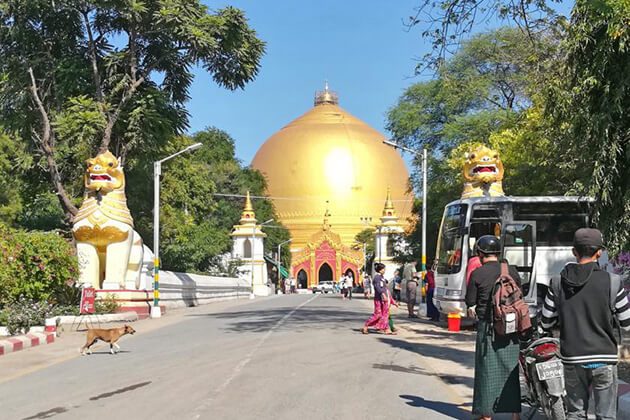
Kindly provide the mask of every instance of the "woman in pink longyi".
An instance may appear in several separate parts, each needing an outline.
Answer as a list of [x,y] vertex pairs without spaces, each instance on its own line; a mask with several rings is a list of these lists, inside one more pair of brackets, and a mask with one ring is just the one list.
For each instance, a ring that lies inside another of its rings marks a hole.
[[377,274],[373,277],[374,295],[374,312],[370,318],[366,321],[362,330],[362,334],[368,334],[368,327],[374,327],[378,330],[387,334],[393,334],[389,328],[388,318],[389,312],[389,295],[386,283],[383,277],[385,270],[385,265],[381,263],[376,263],[374,267]]

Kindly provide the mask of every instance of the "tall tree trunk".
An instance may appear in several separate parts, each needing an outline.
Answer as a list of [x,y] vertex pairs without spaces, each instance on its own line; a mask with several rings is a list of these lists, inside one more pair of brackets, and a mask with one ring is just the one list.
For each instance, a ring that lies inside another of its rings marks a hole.
[[42,134],[33,133],[38,142],[41,149],[45,155],[52,183],[68,223],[72,223],[74,216],[77,214],[78,210],[67,193],[63,184],[61,176],[54,155],[54,149],[52,145],[53,133],[48,114],[39,96],[36,82],[32,68],[27,69],[31,79],[31,84],[30,88],[32,96],[40,114],[42,121]]

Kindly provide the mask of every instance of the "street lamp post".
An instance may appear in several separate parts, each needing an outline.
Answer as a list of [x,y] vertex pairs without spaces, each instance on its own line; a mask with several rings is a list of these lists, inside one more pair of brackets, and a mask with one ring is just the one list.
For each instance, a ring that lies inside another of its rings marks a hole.
[[292,242],[292,239],[288,239],[288,240],[282,242],[277,246],[278,250],[277,254],[278,256],[278,262],[281,266],[281,249],[282,245]]
[[[426,229],[427,207],[427,175],[428,171],[427,160],[427,149],[423,147],[422,154],[422,170],[423,174],[422,179],[423,190],[422,192],[423,196],[422,203],[422,252],[421,261],[422,279],[424,280],[426,273]],[[413,154],[419,157],[420,152],[400,145],[389,140],[384,140],[383,143]]]
[[[251,254],[251,286],[250,299],[255,299],[254,288],[254,272],[255,262],[254,258],[255,244],[256,224],[254,224],[252,233]],[[260,228],[265,225],[274,221],[273,219],[270,219],[260,224]],[[263,254],[264,256],[264,249]]]
[[[282,274],[281,276],[280,268],[282,264],[281,259],[281,249],[282,245],[292,242],[292,238],[282,242],[277,246],[278,252],[277,250],[278,270],[278,286],[279,288],[281,284],[281,280]],[[284,290],[281,291],[284,293]]]
[[161,311],[159,305],[159,271],[160,267],[159,248],[160,212],[160,186],[161,164],[181,154],[199,149],[204,144],[200,143],[196,143],[178,152],[158,161],[154,161],[154,206],[153,210],[154,222],[154,232],[153,230],[154,242],[154,299],[150,314],[151,318],[157,318],[161,317]]

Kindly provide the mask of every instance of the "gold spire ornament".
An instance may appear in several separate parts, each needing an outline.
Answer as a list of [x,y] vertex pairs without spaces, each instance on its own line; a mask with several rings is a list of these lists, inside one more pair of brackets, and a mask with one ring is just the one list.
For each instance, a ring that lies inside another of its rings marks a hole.
[[388,185],[387,194],[384,206],[380,220],[380,224],[379,224],[381,231],[386,231],[390,233],[402,233],[404,230],[400,222],[395,209],[393,202],[391,198],[391,189]]
[[248,237],[255,236],[266,237],[266,234],[261,230],[261,226],[257,225],[257,221],[251,199],[250,193],[248,190],[245,197],[245,201],[239,224],[233,226],[231,237]]
[[251,224],[256,222],[255,214],[251,200],[250,192],[247,190],[244,208],[240,220],[241,224],[248,223],[246,224]]
[[329,90],[328,82],[325,80],[325,86],[323,91],[316,92],[314,103],[315,106],[327,104],[334,105],[338,105],[339,102],[337,93]]
[[385,205],[383,211],[382,216],[386,216],[388,217],[392,216],[396,216],[396,214],[394,206],[391,197],[391,188],[392,187],[388,186],[387,191],[387,195]]

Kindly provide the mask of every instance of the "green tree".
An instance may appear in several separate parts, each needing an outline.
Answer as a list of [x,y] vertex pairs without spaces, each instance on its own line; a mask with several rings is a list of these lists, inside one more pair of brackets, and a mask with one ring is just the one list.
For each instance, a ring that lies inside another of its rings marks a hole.
[[483,24],[495,19],[506,24],[513,24],[524,36],[524,42],[535,49],[541,46],[541,35],[552,35],[557,38],[561,37],[567,25],[565,17],[558,13],[554,6],[563,0],[506,1],[508,0],[421,0],[405,23],[408,29],[419,27],[423,38],[428,39],[432,48],[416,66],[416,72],[420,73],[427,69],[438,70],[447,60],[449,55],[458,53],[462,42],[467,40],[475,31],[476,25]]
[[22,143],[9,135],[0,131],[0,222],[10,226],[15,225],[23,211],[24,204],[22,194],[23,189],[24,191],[23,173],[25,169],[30,166],[30,160],[28,155],[22,147]]
[[374,228],[366,228],[355,235],[353,247],[354,248],[361,251],[365,250],[365,258],[367,262],[374,257],[375,253],[375,232]]
[[387,127],[396,142],[415,148],[427,147],[434,152],[445,153],[465,140],[487,141],[491,133],[514,125],[520,112],[531,104],[532,84],[535,84],[539,56],[527,47],[523,33],[516,29],[502,28],[489,33],[477,35],[463,44],[461,50],[444,64],[434,80],[414,84],[406,90],[396,105],[389,110]]
[[556,82],[550,86],[547,108],[549,115],[553,115],[558,139],[558,153],[564,165],[575,174],[574,191],[596,197],[601,226],[613,252],[630,247],[630,123],[628,116],[630,109],[630,9],[630,3],[623,0],[605,0],[593,2],[579,0],[573,9],[571,24],[564,47],[567,59]]
[[368,228],[361,231],[355,235],[353,247],[361,251],[365,248],[366,255],[373,255],[375,250],[375,230],[372,228]]
[[1,0],[0,5],[0,114],[7,129],[14,130],[27,140],[39,166],[44,167],[67,220],[71,222],[82,189],[78,181],[82,168],[81,163],[98,149],[111,149],[125,161],[133,155],[149,153],[187,127],[187,112],[182,105],[187,101],[195,66],[201,67],[211,74],[215,82],[228,89],[242,88],[257,75],[265,46],[249,26],[243,12],[230,6],[212,12],[198,0]]
[[[174,137],[158,151],[159,155],[166,156],[197,142],[203,143],[203,147],[191,154],[180,156],[164,165],[161,187],[161,255],[164,268],[176,271],[205,273],[223,270],[223,256],[231,251],[232,241],[230,234],[232,226],[239,222],[245,200],[234,196],[245,194],[248,190],[254,196],[264,196],[266,186],[264,178],[259,172],[242,166],[235,156],[234,140],[226,133],[218,129],[210,128],[191,136]],[[147,243],[152,247],[152,191],[146,180],[151,178],[153,157],[137,156],[127,176],[127,198],[138,230]],[[289,238],[289,232],[279,224],[277,228],[266,228],[265,252],[270,253],[275,252],[279,243]],[[262,221],[277,218],[271,200],[254,199],[253,203],[257,218]],[[290,258],[287,245],[282,251],[284,264],[288,265]]]
[[[444,206],[461,195],[463,184],[462,170],[465,152],[475,145],[484,144],[500,151],[506,169],[505,188],[509,194],[543,194],[560,192],[562,176],[552,143],[549,124],[542,116],[541,81],[546,77],[544,73],[556,56],[558,44],[554,37],[540,35],[536,47],[526,39],[528,35],[515,28],[502,28],[485,34],[480,34],[463,43],[460,50],[442,65],[434,80],[413,84],[403,95],[396,106],[388,113],[388,127],[396,142],[417,149],[427,147],[430,151],[428,185],[427,250],[430,260],[433,253]],[[415,255],[419,253],[421,238],[420,225],[408,238]],[[412,176],[415,185],[420,185],[420,162],[416,161],[417,166]],[[414,208],[414,214],[420,214],[420,201]]]

